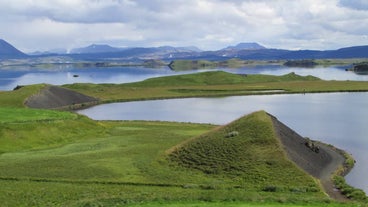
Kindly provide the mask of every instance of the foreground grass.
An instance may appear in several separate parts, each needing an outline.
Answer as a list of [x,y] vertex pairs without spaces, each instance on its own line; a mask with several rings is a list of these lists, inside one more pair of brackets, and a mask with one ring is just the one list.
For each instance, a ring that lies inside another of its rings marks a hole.
[[70,115],[69,119],[64,119],[64,115],[65,111],[60,115],[63,119],[54,119],[26,121],[24,122],[18,120],[19,118],[15,117],[15,122],[7,120],[0,124],[0,154],[2,153],[13,152],[23,150],[32,150],[56,147],[74,142],[103,136],[107,129],[101,124],[93,121],[85,117],[72,114]]
[[359,204],[339,204],[327,203],[323,204],[319,203],[308,203],[310,204],[305,203],[301,204],[294,203],[270,202],[265,201],[261,202],[192,202],[170,203],[161,203],[157,202],[149,203],[144,203],[128,205],[130,207],[134,207],[138,206],[143,207],[194,207],[224,207],[222,206],[231,207],[313,207],[319,206],[330,207],[340,207],[359,206]]
[[73,113],[65,112],[61,112],[49,110],[30,109],[18,108],[12,108],[6,107],[8,108],[0,108],[0,123],[8,123],[21,122],[42,121],[47,121],[62,120],[73,119],[77,118],[77,115]]
[[[0,136],[0,169],[0,201],[3,206],[115,206],[138,205],[159,206],[163,203],[169,205],[185,205],[189,203],[207,206],[214,202],[232,204],[235,200],[238,204],[256,202],[275,204],[280,203],[293,203],[299,205],[333,206],[336,204],[330,200],[320,190],[314,191],[295,190],[296,188],[303,189],[305,182],[298,184],[288,184],[274,192],[262,191],[264,184],[260,183],[259,177],[247,178],[250,183],[239,185],[239,176],[235,175],[217,174],[210,175],[198,170],[188,169],[173,165],[167,158],[167,150],[179,143],[214,129],[217,126],[209,125],[184,123],[131,121],[123,122],[96,122],[79,115],[76,119],[39,122],[13,123],[9,122],[2,124]],[[278,174],[281,180],[289,180],[290,176],[294,176],[294,172],[285,170],[290,173]],[[299,173],[299,176],[305,176],[308,188],[317,186],[308,176]]]
[[98,184],[53,183],[33,182],[26,181],[22,182],[4,181],[0,181],[0,200],[2,206],[110,206],[136,206],[159,207],[163,206],[172,207],[192,206],[203,207],[221,206],[234,207],[262,206],[279,207],[283,206],[298,207],[302,206],[325,207],[339,207],[345,206],[364,207],[364,204],[354,203],[337,203],[327,200],[310,200],[311,198],[304,195],[291,195],[276,193],[265,193],[247,192],[243,190],[215,190],[193,189],[187,189],[171,187],[167,188],[151,186],[138,186],[120,185]]

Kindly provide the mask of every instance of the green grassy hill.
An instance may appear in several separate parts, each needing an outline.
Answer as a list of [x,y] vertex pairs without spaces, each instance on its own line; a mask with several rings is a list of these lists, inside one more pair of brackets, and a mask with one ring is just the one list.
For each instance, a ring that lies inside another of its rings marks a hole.
[[272,122],[270,118],[264,111],[260,111],[241,118],[225,126],[216,129],[182,144],[173,149],[169,156],[169,159],[181,166],[201,171],[206,174],[211,175],[218,175],[232,178],[237,180],[237,184],[248,189],[263,190],[270,190],[291,191],[296,190],[305,192],[312,191],[319,191],[319,188],[314,179],[298,168],[286,157],[279,140],[275,135]]
[[208,85],[214,85],[237,84],[241,84],[252,83],[259,82],[257,83],[270,82],[296,81],[308,81],[321,80],[317,78],[312,76],[301,76],[294,73],[290,73],[285,75],[280,76],[268,75],[255,75],[257,74],[249,75],[242,75],[236,74],[220,71],[212,71],[210,72],[205,72],[192,74],[182,75],[169,76],[165,77],[151,78],[140,82],[128,84],[126,85],[137,86],[173,86]]
[[24,104],[27,98],[34,94],[38,93],[38,92],[47,85],[44,84],[38,84],[34,85],[30,85],[25,87],[23,87],[17,90],[9,91],[0,91],[0,107],[25,107]]

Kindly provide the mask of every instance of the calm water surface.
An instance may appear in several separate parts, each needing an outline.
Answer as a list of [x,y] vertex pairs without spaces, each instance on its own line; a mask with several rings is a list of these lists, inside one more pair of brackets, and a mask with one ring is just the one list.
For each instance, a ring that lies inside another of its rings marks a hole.
[[359,188],[364,189],[368,193],[368,180],[366,176],[368,173],[368,149],[368,129],[367,125],[368,121],[368,93],[327,93],[323,94],[311,94],[252,96],[240,96],[220,98],[197,98],[162,100],[116,103],[101,105],[79,111],[79,113],[84,114],[94,119],[101,120],[155,120],[189,122],[204,123],[225,124],[248,113],[259,110],[265,110],[274,115],[281,121],[296,131],[303,136],[322,141],[334,145],[347,151],[352,154],[357,161],[356,166],[346,178],[348,183]]
[[[171,70],[167,67],[159,68],[127,67],[113,67],[102,68],[55,68],[46,70],[46,69],[35,68],[29,69],[0,69],[0,90],[11,90],[18,85],[25,85],[43,83],[58,85],[76,83],[123,83],[140,81],[148,78],[155,77],[200,72],[209,70],[197,70],[177,72]],[[368,81],[368,75],[358,75],[352,72],[344,71],[347,66],[320,68],[291,68],[280,66],[267,65],[263,66],[261,66],[237,68],[238,69],[214,69],[240,74],[262,74],[281,75],[294,72],[300,75],[312,75],[327,80],[359,80]],[[78,77],[74,77],[74,75],[78,75]]]

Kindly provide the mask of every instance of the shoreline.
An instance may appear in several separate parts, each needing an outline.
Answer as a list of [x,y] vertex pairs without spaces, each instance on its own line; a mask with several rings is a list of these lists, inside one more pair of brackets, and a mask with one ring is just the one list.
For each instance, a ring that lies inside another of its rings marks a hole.
[[[277,120],[277,118],[269,114],[274,124],[275,132],[279,138],[282,145],[289,159],[305,172],[318,180],[326,194],[332,199],[343,202],[351,200],[348,196],[343,194],[342,190],[337,187],[335,181],[335,176],[339,176],[342,177],[345,183],[344,175],[345,177],[355,165],[347,163],[355,160],[345,151],[328,144],[318,141],[314,141],[303,137],[291,129],[281,122]],[[346,156],[349,155],[349,158]]]

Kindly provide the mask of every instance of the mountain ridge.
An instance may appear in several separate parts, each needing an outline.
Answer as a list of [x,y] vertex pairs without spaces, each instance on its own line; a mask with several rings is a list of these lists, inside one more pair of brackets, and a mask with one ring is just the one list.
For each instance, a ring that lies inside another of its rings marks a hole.
[[255,42],[243,42],[241,43],[236,44],[238,45],[233,46],[229,46],[221,50],[252,50],[267,49],[267,48]]
[[0,59],[15,58],[23,58],[27,56],[27,55],[22,52],[6,41],[2,39],[0,39]]
[[86,47],[76,48],[75,48],[70,51],[70,53],[75,54],[93,53],[106,53],[117,52],[125,49],[123,48],[119,48],[113,47],[109,45],[105,44],[92,44]]
[[355,58],[368,58],[368,45],[346,47],[335,50],[292,50],[267,48],[255,42],[245,43],[240,43],[234,46],[229,46],[220,50],[208,51],[203,51],[194,46],[186,47],[174,47],[170,46],[150,47],[131,47],[123,48],[115,47],[105,44],[93,44],[86,47],[73,49],[70,53],[61,54],[59,53],[44,53],[40,52],[34,53],[30,57],[17,49],[9,43],[0,39],[0,59],[11,59],[58,56],[66,57],[81,60],[98,61],[111,59],[134,61],[140,61],[150,59],[158,59],[168,61],[181,59],[188,60],[224,60],[234,58],[249,60],[286,60],[309,59],[322,59]]

